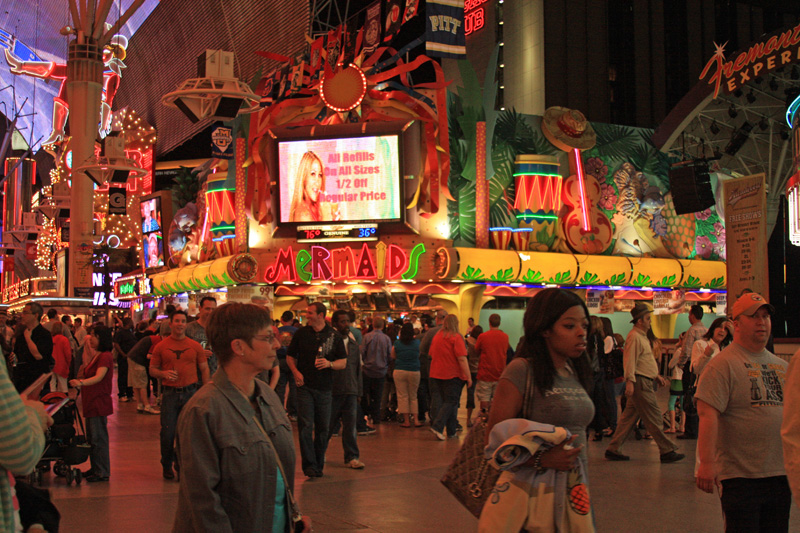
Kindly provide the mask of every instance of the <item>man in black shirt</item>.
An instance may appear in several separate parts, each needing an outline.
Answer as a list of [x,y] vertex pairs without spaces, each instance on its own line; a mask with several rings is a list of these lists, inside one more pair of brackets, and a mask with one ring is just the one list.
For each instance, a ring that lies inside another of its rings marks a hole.
[[54,361],[52,356],[53,346],[52,336],[40,323],[43,313],[42,307],[37,303],[30,303],[25,305],[21,313],[21,320],[25,327],[23,335],[17,338],[14,347],[14,352],[17,358],[17,365],[15,369],[15,387],[21,393],[40,376],[45,373],[49,372],[54,365]]
[[347,355],[342,338],[336,332],[325,320],[326,309],[323,304],[316,302],[309,306],[306,312],[307,324],[295,333],[289,346],[287,354],[287,363],[294,377],[297,387],[298,426],[303,472],[309,478],[322,477],[331,415],[333,370],[345,369],[347,362]]
[[129,317],[125,317],[122,321],[122,325],[117,331],[113,339],[113,344],[118,356],[117,361],[119,401],[127,402],[133,399],[133,387],[129,386],[128,372],[129,368],[127,354],[133,347],[137,341],[133,331],[133,320]]

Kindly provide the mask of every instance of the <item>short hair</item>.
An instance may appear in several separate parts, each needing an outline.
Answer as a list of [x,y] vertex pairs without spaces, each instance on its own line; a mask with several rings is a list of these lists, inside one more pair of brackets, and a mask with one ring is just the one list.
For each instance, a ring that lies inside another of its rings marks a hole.
[[66,315],[62,315],[60,320],[61,320],[62,323],[67,324],[68,321],[72,319],[71,318],[70,316],[65,314]]
[[213,296],[206,296],[200,299],[199,306],[201,309],[206,301],[213,301],[216,305],[217,301]]
[[697,320],[701,320],[704,316],[704,312],[702,306],[698,304],[695,304],[691,306],[690,310],[690,314],[696,318]]
[[483,332],[483,328],[479,325],[475,325],[471,331],[470,332],[469,336],[475,339],[477,339]]
[[169,322],[167,321],[162,321],[159,326],[159,335],[162,337],[166,337],[170,335],[171,335],[171,327]]
[[98,325],[93,328],[93,336],[97,338],[98,342],[98,346],[97,351],[102,352],[107,352],[113,350],[113,338],[111,329],[103,325]]
[[489,319],[489,323],[491,327],[499,327],[501,322],[501,318],[499,314],[494,313],[490,315]]
[[331,321],[332,325],[335,327],[338,321],[342,315],[346,315],[348,316],[348,320],[350,320],[350,318],[348,312],[344,310],[337,310],[332,314]]
[[139,332],[143,332],[148,329],[150,323],[146,320],[142,320],[137,324],[136,329]]
[[212,312],[206,331],[209,342],[221,365],[225,366],[234,356],[231,344],[232,340],[240,339],[252,347],[251,343],[253,338],[261,329],[272,326],[272,318],[268,311],[263,307],[253,304],[232,302],[221,305]]
[[30,303],[26,305],[29,305],[32,313],[38,319],[36,320],[41,320],[41,319],[43,315],[43,309],[41,305],[35,302],[30,302]]
[[168,304],[165,309],[167,315],[170,316],[175,312],[177,308],[176,307],[174,304]]
[[124,328],[132,328],[133,326],[133,321],[130,317],[126,317],[122,319],[122,324]]
[[284,322],[289,322],[293,320],[294,316],[294,314],[289,310],[283,312],[281,316],[281,320]]
[[374,329],[382,329],[384,328],[385,322],[383,318],[379,317],[374,317],[372,323]]
[[52,325],[50,329],[51,331],[51,336],[62,335],[64,334],[65,326],[63,323],[57,321],[52,324]]
[[326,309],[325,305],[320,302],[314,302],[309,305],[309,307],[314,307],[317,314],[321,315],[325,318],[327,311],[327,307]]
[[350,322],[352,323],[356,321],[356,316],[354,311],[350,310],[348,311],[347,311]]
[[169,318],[170,318],[169,322],[171,323],[174,319],[174,317],[180,314],[182,314],[186,319],[188,322],[188,314],[184,311],[180,309],[178,309],[171,314]]
[[80,317],[76,317],[74,321],[74,324],[79,326],[82,325],[83,321]]
[[54,319],[57,315],[58,314],[56,309],[52,308],[47,311],[47,315],[50,320]]

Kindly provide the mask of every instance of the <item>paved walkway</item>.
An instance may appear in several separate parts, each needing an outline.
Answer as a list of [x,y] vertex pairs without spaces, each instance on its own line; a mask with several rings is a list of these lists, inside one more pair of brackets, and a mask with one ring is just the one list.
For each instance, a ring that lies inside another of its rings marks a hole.
[[[304,512],[312,517],[315,531],[380,532],[467,532],[476,530],[477,521],[453,499],[438,481],[460,443],[455,439],[440,443],[426,428],[406,429],[393,424],[381,424],[376,435],[358,438],[362,459],[367,465],[365,470],[356,471],[344,468],[340,439],[333,438],[327,456],[328,461],[323,478],[307,481],[298,468],[296,492]],[[46,474],[42,485],[50,490],[62,516],[62,531],[137,533],[170,531],[175,515],[178,483],[162,479],[159,461],[159,416],[137,414],[134,402],[115,405],[116,413],[109,420],[112,472],[110,482],[67,486],[65,480]],[[597,529],[601,532],[722,532],[722,520],[717,497],[700,492],[693,485],[694,442],[681,444],[688,458],[680,463],[661,466],[658,451],[653,441],[629,441],[622,450],[633,458],[627,463],[606,462],[602,457],[607,441],[589,443],[590,484]],[[800,531],[800,514],[794,509],[790,531]]]

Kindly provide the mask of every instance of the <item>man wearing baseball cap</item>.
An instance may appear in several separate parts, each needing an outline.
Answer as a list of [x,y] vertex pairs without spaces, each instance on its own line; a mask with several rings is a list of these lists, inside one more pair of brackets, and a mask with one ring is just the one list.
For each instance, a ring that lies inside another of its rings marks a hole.
[[784,382],[788,364],[767,350],[766,346],[771,333],[771,317],[776,310],[758,293],[745,293],[733,305],[731,317],[734,323],[734,341],[708,363],[700,379],[695,397],[700,421],[698,445],[699,464],[696,481],[697,487],[710,494],[718,486],[727,531],[788,531],[791,495],[784,466],[780,431],[784,404]]
[[631,458],[619,451],[640,417],[647,430],[653,437],[660,450],[660,459],[662,463],[671,463],[682,460],[686,455],[677,453],[677,446],[664,434],[661,411],[657,401],[653,384],[654,380],[666,387],[667,381],[659,374],[658,367],[647,334],[650,328],[653,310],[651,306],[642,302],[637,302],[631,311],[633,327],[625,342],[623,360],[625,384],[625,391],[628,401],[613,437],[605,453],[605,459],[612,461],[626,461]]

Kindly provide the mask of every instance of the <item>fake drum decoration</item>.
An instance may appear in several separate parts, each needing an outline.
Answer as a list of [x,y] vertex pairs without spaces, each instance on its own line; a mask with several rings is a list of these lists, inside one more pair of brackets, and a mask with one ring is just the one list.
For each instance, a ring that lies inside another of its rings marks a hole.
[[[559,172],[559,164],[556,158],[551,156],[531,155],[518,155],[515,161],[514,170],[516,189],[514,207],[519,224],[519,228],[528,228],[534,233],[533,240],[533,248],[542,251],[549,250],[555,235],[555,223],[557,219],[557,212],[561,207],[562,176]],[[517,248],[520,252],[527,249]]]

